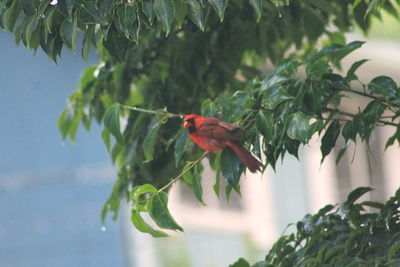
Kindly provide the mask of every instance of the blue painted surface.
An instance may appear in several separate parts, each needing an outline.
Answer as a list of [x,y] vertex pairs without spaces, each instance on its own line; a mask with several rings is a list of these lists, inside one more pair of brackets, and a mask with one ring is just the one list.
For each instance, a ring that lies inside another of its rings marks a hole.
[[[73,175],[79,168],[99,163],[108,164],[109,158],[100,137],[100,128],[93,124],[91,133],[86,133],[82,127],[78,130],[77,145],[66,144],[62,145],[61,137],[57,129],[57,119],[65,105],[67,97],[74,91],[81,72],[86,66],[79,54],[74,56],[68,51],[64,51],[62,60],[57,65],[51,61],[40,50],[35,57],[32,51],[28,51],[23,47],[16,47],[11,34],[0,32],[0,170],[0,266],[124,266],[122,243],[116,222],[108,222],[107,232],[101,231],[100,214],[101,208],[111,191],[113,178],[91,183],[84,182]],[[89,178],[95,182],[97,178],[95,172]]]

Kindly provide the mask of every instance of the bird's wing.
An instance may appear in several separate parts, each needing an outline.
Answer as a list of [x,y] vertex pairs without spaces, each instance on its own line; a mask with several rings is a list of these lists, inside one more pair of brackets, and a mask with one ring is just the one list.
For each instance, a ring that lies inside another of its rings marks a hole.
[[215,118],[208,118],[204,120],[202,125],[198,128],[197,133],[199,135],[205,137],[212,138],[220,140],[227,140],[231,141],[234,140],[238,140],[242,138],[244,134],[242,130],[243,129],[241,129],[235,125],[221,121]]

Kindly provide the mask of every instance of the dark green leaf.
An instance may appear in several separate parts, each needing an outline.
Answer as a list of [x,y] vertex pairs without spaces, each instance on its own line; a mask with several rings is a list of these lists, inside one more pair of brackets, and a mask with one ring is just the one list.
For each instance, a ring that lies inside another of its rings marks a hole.
[[117,18],[116,22],[116,26],[119,31],[120,32],[124,34],[127,39],[136,40],[138,38],[136,30],[137,30],[137,26],[135,23],[137,20],[137,13],[136,8],[131,4],[130,4],[119,7],[116,12]]
[[379,76],[375,78],[368,84],[368,88],[371,93],[381,95],[387,97],[394,97],[398,95],[399,94],[397,86],[393,79],[387,76]]
[[116,138],[119,143],[123,143],[123,140],[122,135],[120,129],[120,106],[119,104],[115,104],[110,108],[108,109],[104,116],[104,125],[111,134]]
[[202,185],[201,182],[201,175],[196,165],[193,170],[193,181],[192,188],[195,196],[197,200],[201,202],[204,206],[205,204],[202,197],[203,191]]
[[177,139],[176,138],[174,149],[174,153],[175,163],[177,167],[178,165],[180,160],[183,154],[186,150],[189,143],[190,143],[190,139],[188,137],[188,133],[186,129],[184,129]]
[[329,126],[321,140],[321,147],[322,157],[321,162],[323,162],[324,158],[330,153],[332,149],[335,145],[340,132],[340,125],[338,121],[333,121]]
[[102,15],[102,17],[107,18],[110,16],[112,9],[113,11],[113,7],[115,4],[116,0],[97,0],[96,2],[97,10],[99,10]]
[[60,31],[60,35],[64,42],[66,46],[70,49],[75,49],[77,34],[76,20],[73,22],[66,20],[65,19],[61,26]]
[[346,200],[345,204],[349,205],[352,204],[363,195],[368,192],[372,191],[373,189],[369,187],[359,187],[351,192],[348,196],[347,200]]
[[163,26],[166,35],[168,35],[171,29],[171,25],[174,17],[175,11],[175,5],[173,0],[154,0],[154,2],[153,9],[158,19],[159,19]]
[[182,227],[178,225],[171,215],[168,209],[168,196],[165,192],[161,192],[156,193],[151,195],[151,196],[147,202],[147,206],[149,214],[159,227],[166,229],[183,231]]
[[159,122],[154,122],[152,126],[150,128],[143,142],[143,147],[144,153],[146,160],[146,162],[153,160],[154,153],[154,149],[156,144],[157,139],[158,131],[161,125],[161,123]]
[[267,89],[263,92],[263,98],[262,103],[264,108],[267,109],[273,110],[280,104],[292,98],[287,92],[284,86],[276,86],[276,87],[272,87]]
[[237,156],[232,149],[226,149],[222,152],[221,159],[221,171],[223,176],[228,182],[235,190],[238,189],[240,179],[241,169],[241,164],[242,164],[240,160]]
[[254,10],[256,14],[257,19],[257,23],[261,18],[262,14],[262,0],[250,0],[250,4],[252,5]]
[[391,259],[395,258],[396,254],[399,252],[400,248],[400,241],[398,241],[394,243],[390,248],[388,258]]
[[108,33],[107,37],[104,42],[103,41],[104,46],[110,54],[112,56],[118,61],[120,62],[124,61],[129,42],[126,38],[117,32],[114,27],[111,27]]
[[225,12],[225,9],[227,5],[227,0],[208,0],[212,7],[214,8],[218,15],[220,19],[220,21],[223,21]]
[[360,66],[364,64],[364,63],[368,61],[368,59],[363,59],[358,61],[357,61],[353,63],[351,67],[349,69],[347,73],[346,78],[348,81],[357,80],[358,78],[355,74],[355,73]]
[[264,137],[266,142],[269,142],[271,139],[272,141],[272,135],[274,124],[273,126],[272,114],[268,112],[261,112],[261,111],[257,113],[256,118],[256,125],[258,130]]
[[202,1],[198,0],[188,0],[189,8],[189,16],[192,21],[203,31],[205,30],[205,22],[208,15],[209,11],[208,7],[205,6]]
[[81,23],[92,24],[105,24],[106,20],[104,19],[99,11],[96,6],[96,1],[83,1],[81,5],[80,11],[79,14],[79,19]]
[[3,18],[4,24],[6,30],[12,32],[14,29],[15,24],[18,18],[19,14],[22,9],[21,0],[15,0],[11,3],[13,4],[8,8],[4,14]]
[[203,101],[201,105],[201,112],[202,116],[209,117],[214,117],[216,111],[215,104],[212,100],[208,99],[207,99]]
[[135,209],[132,209],[131,214],[131,220],[134,226],[140,231],[144,233],[148,233],[152,235],[154,237],[166,237],[169,236],[165,233],[164,232],[153,229],[149,224],[147,224],[141,216],[139,211]]
[[229,265],[229,267],[250,267],[250,265],[245,259],[241,258],[238,260],[233,264]]
[[337,166],[343,156],[347,149],[347,145],[346,145],[340,149],[336,156],[336,164]]
[[310,118],[302,112],[300,111],[291,115],[288,120],[288,124],[287,129],[286,131],[288,136],[292,139],[297,140],[304,144],[304,143],[308,142],[309,138],[310,138],[309,133],[309,122]]
[[154,0],[147,0],[142,2],[142,8],[143,12],[146,16],[147,17],[150,24],[151,25],[152,25],[155,15],[153,8],[153,6]]

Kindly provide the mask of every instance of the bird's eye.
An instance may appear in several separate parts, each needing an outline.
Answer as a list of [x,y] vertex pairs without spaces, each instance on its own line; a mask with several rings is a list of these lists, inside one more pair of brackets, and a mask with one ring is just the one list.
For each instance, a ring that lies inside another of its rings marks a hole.
[[194,124],[194,118],[189,118],[191,119],[187,119],[186,121],[192,124]]

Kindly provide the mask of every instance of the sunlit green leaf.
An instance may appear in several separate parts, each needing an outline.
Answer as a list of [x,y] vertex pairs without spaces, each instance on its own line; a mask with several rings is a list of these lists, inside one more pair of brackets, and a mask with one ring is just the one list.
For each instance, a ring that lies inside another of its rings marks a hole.
[[288,120],[287,135],[292,139],[300,141],[302,143],[306,143],[309,139],[310,138],[309,133],[309,122],[310,118],[302,112],[296,112],[290,116]]
[[132,209],[131,214],[131,220],[134,226],[140,231],[144,233],[148,233],[152,235],[154,237],[167,237],[168,235],[162,231],[156,230],[153,228],[147,223],[145,221],[141,216],[139,211],[135,209]]

